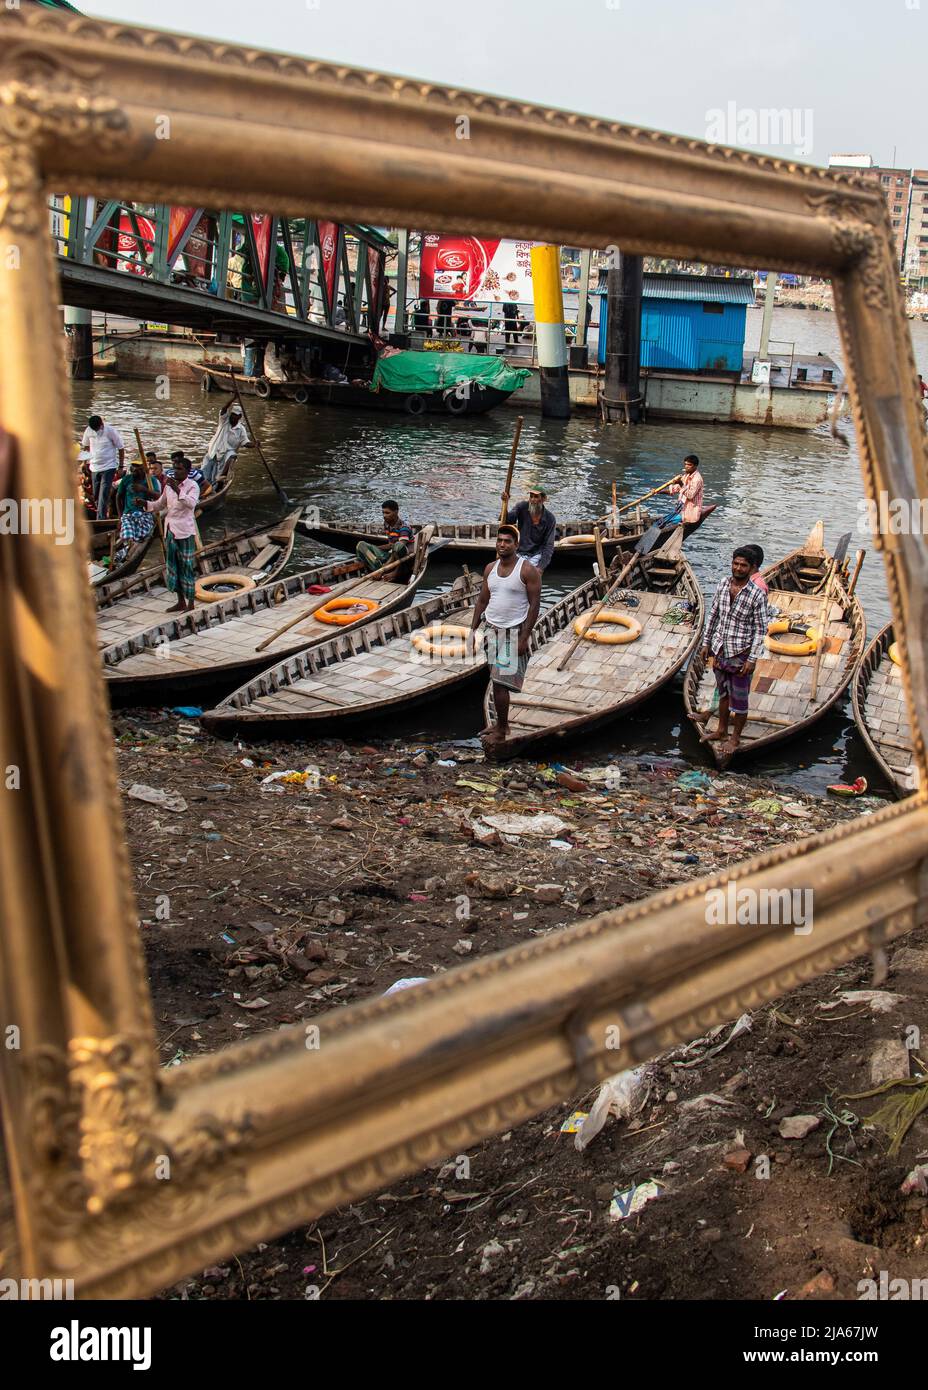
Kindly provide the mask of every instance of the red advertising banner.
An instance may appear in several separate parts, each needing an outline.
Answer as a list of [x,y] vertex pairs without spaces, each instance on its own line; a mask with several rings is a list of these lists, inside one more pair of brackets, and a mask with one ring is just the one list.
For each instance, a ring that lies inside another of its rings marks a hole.
[[423,234],[421,249],[419,295],[424,298],[472,299],[492,303],[529,303],[533,301],[530,252],[535,242]]
[[339,232],[339,225],[331,221],[320,221],[317,225],[323,272],[322,279],[326,298],[327,308],[331,312],[334,307],[334,299],[337,276],[337,255]]
[[144,276],[148,273],[153,253],[155,229],[150,220],[138,214],[134,215],[140,237],[136,237],[132,219],[127,211],[121,211],[117,243],[118,251],[122,256],[131,257],[131,260],[120,259],[115,263],[118,270]]
[[168,263],[172,264],[180,241],[193,219],[200,210],[196,208],[179,206],[170,208],[169,221],[168,250]]
[[252,214],[251,219],[258,255],[261,280],[266,289],[268,283],[268,275],[270,255],[270,241],[273,218],[271,214]]

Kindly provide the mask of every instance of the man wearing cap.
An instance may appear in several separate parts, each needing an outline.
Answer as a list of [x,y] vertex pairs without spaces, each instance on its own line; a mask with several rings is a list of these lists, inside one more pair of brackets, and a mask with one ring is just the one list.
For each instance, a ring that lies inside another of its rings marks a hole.
[[551,562],[555,543],[556,519],[546,507],[547,495],[542,488],[531,488],[526,501],[519,502],[514,508],[508,509],[509,493],[501,494],[507,506],[506,522],[517,527],[519,532],[518,554],[529,560],[542,573]]
[[540,612],[541,576],[539,569],[517,553],[520,532],[514,525],[500,524],[496,541],[497,561],[486,566],[472,622],[472,633],[476,635],[485,613],[484,643],[489,663],[497,725],[483,731],[483,737],[492,742],[504,742],[509,734],[510,693],[522,690],[529,658],[529,639]]

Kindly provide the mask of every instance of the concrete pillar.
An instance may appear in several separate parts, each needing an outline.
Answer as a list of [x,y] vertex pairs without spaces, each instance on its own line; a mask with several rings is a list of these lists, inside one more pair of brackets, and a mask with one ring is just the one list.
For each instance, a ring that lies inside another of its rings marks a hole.
[[640,418],[640,330],[643,272],[643,260],[641,256],[620,253],[618,264],[608,270],[607,280],[608,316],[604,388],[601,402],[603,419],[607,422],[637,423]]
[[532,248],[531,258],[537,346],[539,359],[542,414],[545,418],[569,419],[571,414],[568,372],[568,358],[560,277],[560,254],[557,246],[545,245]]
[[71,380],[92,380],[94,376],[93,341],[92,336],[92,314],[90,310],[65,306],[64,315],[66,330],[66,356]]
[[394,306],[395,313],[394,334],[404,334],[408,331],[406,323],[409,231],[404,228],[400,228],[397,235],[398,257],[396,291]]
[[760,343],[758,351],[758,360],[766,361],[768,357],[770,334],[777,282],[777,272],[768,269],[762,321]]

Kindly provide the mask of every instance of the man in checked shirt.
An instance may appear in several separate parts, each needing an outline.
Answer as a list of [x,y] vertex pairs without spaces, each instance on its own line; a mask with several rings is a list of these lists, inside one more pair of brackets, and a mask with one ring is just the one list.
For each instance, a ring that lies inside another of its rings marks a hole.
[[[750,582],[755,565],[751,546],[736,549],[733,554],[730,577],[720,581],[711,606],[704,636],[703,659],[714,674],[719,696],[719,722],[717,732],[706,736],[709,741],[720,741],[723,745],[719,752],[729,759],[738,747],[748,713],[750,688],[755,665],[762,653],[769,620],[765,593],[758,585]],[[706,723],[709,717],[707,713],[699,721]],[[729,736],[729,717],[734,726]]]

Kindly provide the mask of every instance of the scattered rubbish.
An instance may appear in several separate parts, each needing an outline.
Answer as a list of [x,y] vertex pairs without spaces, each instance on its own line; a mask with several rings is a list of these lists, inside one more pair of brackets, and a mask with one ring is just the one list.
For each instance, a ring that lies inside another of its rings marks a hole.
[[779,800],[772,798],[759,798],[749,803],[748,809],[756,814],[772,820],[778,816],[782,808],[782,804]]
[[239,1007],[248,1010],[260,1010],[270,1006],[270,1001],[260,997],[249,1001],[235,1000]]
[[469,938],[461,938],[455,944],[452,949],[456,954],[463,955],[470,953],[473,948],[473,941]]
[[[750,1013],[745,1013],[735,1022],[729,1035],[724,1041],[701,1052],[695,1057],[686,1061],[674,1060],[673,1065],[677,1067],[688,1068],[704,1063],[708,1059],[717,1055],[730,1045],[736,1038],[752,1028],[752,1019]],[[714,1042],[726,1025],[720,1025],[703,1038],[686,1045],[682,1051],[688,1052],[709,1042]]]
[[148,786],[144,784],[136,783],[129,787],[127,794],[129,798],[157,805],[173,811],[179,812],[187,810],[187,802],[183,797],[177,794]]
[[393,983],[388,989],[384,991],[384,997],[391,995],[420,984],[428,982],[427,977],[405,977]]
[[457,761],[453,759],[437,759],[435,763],[435,767],[453,767],[457,766]]
[[900,1190],[903,1194],[910,1195],[915,1194],[928,1195],[928,1164],[918,1164],[909,1172],[901,1185]]
[[553,839],[549,841],[549,848],[560,850],[569,850],[573,848],[571,842],[560,839]]
[[495,795],[498,789],[495,784],[483,781],[477,781],[472,779],[462,778],[456,781],[456,786],[474,790],[480,793],[490,795]]
[[574,1111],[565,1119],[560,1128],[560,1133],[576,1134],[580,1128],[584,1120],[588,1119],[588,1112],[578,1111]]
[[539,813],[532,816],[500,813],[480,816],[481,821],[504,835],[519,835],[548,837],[556,836],[571,828],[570,824],[549,813]]
[[784,1139],[794,1139],[801,1140],[821,1125],[821,1117],[814,1115],[804,1115],[800,1114],[787,1117],[780,1121],[779,1132]]
[[737,1102],[716,1093],[704,1093],[698,1096],[683,1101],[680,1107],[683,1111],[698,1113],[710,1110],[717,1107],[728,1108],[735,1106]]
[[857,991],[842,991],[834,1001],[819,1001],[818,1008],[822,1011],[830,1011],[846,1005],[867,1004],[872,1012],[877,1014],[890,1012],[902,1002],[903,996],[888,991],[878,990],[861,990]]
[[640,1212],[648,1202],[661,1196],[661,1185],[652,1178],[644,1183],[632,1186],[620,1192],[616,1192],[610,1204],[609,1215],[611,1220],[623,1220]]
[[581,1153],[601,1130],[610,1114],[619,1119],[627,1119],[635,1108],[640,1108],[647,1099],[649,1071],[647,1065],[638,1068],[626,1070],[609,1078],[602,1084],[598,1096],[585,1120],[581,1123],[575,1135],[575,1146]]
[[676,785],[685,790],[692,790],[696,791],[707,790],[713,786],[713,780],[709,774],[702,770],[691,770],[681,774],[676,780]]
[[860,776],[852,783],[838,783],[827,786],[827,791],[836,795],[848,797],[855,797],[862,796],[868,790],[868,784],[865,777]]
[[794,802],[782,802],[782,809],[785,814],[797,819],[807,819],[811,818],[811,812],[804,806],[800,803]]
[[247,768],[254,768],[255,764],[254,760],[248,757],[240,759],[240,765]]
[[205,789],[208,792],[227,792],[231,790],[231,784],[223,782],[209,784]]
[[170,712],[188,718],[199,718],[204,712],[202,708],[197,706],[178,706],[171,708]]
[[221,939],[229,944],[237,944],[234,937],[232,937],[228,932],[221,932]]

